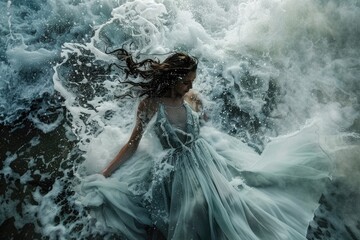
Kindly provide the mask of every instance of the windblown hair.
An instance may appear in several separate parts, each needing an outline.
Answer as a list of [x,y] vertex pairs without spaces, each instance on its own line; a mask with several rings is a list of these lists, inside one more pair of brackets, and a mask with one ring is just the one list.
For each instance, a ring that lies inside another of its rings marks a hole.
[[114,64],[118,67],[123,69],[126,74],[126,80],[129,76],[136,77],[140,77],[144,80],[139,82],[130,81],[124,81],[121,83],[129,84],[138,90],[138,96],[156,97],[160,97],[164,95],[177,81],[181,80],[184,76],[193,71],[196,71],[198,62],[196,58],[190,56],[184,53],[178,52],[172,54],[162,62],[157,59],[146,59],[139,62],[135,61],[131,53],[122,48],[121,48],[108,53],[114,55],[121,61],[125,62],[127,66],[121,66]]

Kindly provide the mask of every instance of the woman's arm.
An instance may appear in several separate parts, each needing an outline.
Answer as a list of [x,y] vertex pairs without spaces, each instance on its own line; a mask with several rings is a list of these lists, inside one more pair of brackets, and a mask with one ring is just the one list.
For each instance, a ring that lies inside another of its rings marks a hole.
[[147,124],[155,113],[154,105],[152,101],[146,99],[141,101],[138,107],[136,122],[135,126],[131,135],[128,141],[122,148],[112,161],[107,165],[105,169],[102,170],[102,174],[106,177],[108,177],[124,162],[133,156],[137,149]]

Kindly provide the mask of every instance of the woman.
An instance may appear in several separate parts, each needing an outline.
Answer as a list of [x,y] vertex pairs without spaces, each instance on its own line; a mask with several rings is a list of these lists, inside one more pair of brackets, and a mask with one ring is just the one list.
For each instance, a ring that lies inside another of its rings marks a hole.
[[[170,122],[175,126],[177,126],[185,130],[186,118],[186,111],[184,103],[185,99],[190,103],[195,110],[200,111],[201,104],[194,92],[189,92],[196,77],[197,61],[186,54],[180,53],[174,54],[168,58],[161,64],[148,59],[138,64],[135,63],[130,55],[125,50],[121,49],[118,56],[125,58],[129,69],[126,73],[136,75],[141,75],[144,79],[150,78],[150,82],[139,86],[143,88],[143,95],[148,95],[139,104],[138,109],[136,123],[133,131],[129,140],[110,164],[103,170],[102,174],[107,177],[123,162],[132,156],[136,150],[142,137],[143,132],[146,126],[161,106],[166,107],[166,112]],[[150,70],[140,70],[146,64],[150,64]]]
[[[129,140],[102,172],[105,177],[110,177],[116,170],[116,176],[106,179],[91,179],[83,184],[83,190],[88,196],[85,204],[91,207],[99,220],[106,226],[116,230],[130,239],[145,239],[149,236],[147,230],[153,227],[159,231],[152,234],[154,240],[160,235],[167,239],[212,239],[247,240],[264,239],[268,240],[291,239],[305,239],[306,231],[321,190],[321,180],[328,177],[328,159],[317,144],[313,129],[306,129],[285,139],[279,139],[268,145],[261,157],[239,140],[207,128],[200,136],[199,117],[197,113],[202,107],[195,94],[190,90],[196,77],[197,61],[189,55],[182,53],[174,53],[161,63],[150,59],[140,62],[135,62],[130,54],[121,48],[115,52],[119,58],[126,61],[126,71],[128,75],[143,77],[144,81],[139,83],[127,81],[139,90],[139,95],[144,97],[138,107],[135,127]],[[159,155],[135,154],[145,129],[157,136],[163,150]]]

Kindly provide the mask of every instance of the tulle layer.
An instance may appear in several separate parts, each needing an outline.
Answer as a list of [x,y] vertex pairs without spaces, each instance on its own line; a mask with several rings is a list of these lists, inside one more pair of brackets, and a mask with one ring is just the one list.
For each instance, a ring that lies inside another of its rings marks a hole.
[[227,239],[232,240],[239,239],[246,240],[265,239],[269,240],[290,239],[305,239],[308,222],[311,220],[322,190],[324,182],[328,180],[331,167],[330,161],[319,145],[317,134],[311,126],[293,135],[274,139],[260,156],[239,140],[210,128],[204,128],[202,136],[192,143],[181,148],[164,151],[155,158],[145,153],[137,155],[118,170],[111,178],[105,179],[99,176],[85,179],[82,185],[83,202],[92,209],[98,220],[105,226],[120,232],[130,239],[146,239],[146,226],[156,226],[167,239]]

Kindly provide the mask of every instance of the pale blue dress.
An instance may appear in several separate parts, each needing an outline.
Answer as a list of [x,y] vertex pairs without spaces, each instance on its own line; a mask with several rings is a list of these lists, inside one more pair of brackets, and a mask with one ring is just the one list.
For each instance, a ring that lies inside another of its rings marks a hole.
[[307,228],[315,210],[325,181],[329,179],[330,161],[319,145],[315,126],[310,126],[292,135],[273,140],[260,155],[236,138],[219,132],[211,127],[204,127],[200,135],[199,116],[185,103],[187,121],[185,129],[174,128],[166,116],[166,108],[159,104],[159,109],[153,120],[146,137],[158,141],[162,148],[155,153],[141,151],[117,170],[111,178],[106,179],[99,175],[94,175],[85,179],[82,185],[82,203],[90,208],[97,220],[104,228],[121,234],[129,239],[147,239],[146,230],[149,226],[154,226],[162,232],[166,239],[183,240],[191,239],[206,240],[257,240],[306,239]]

